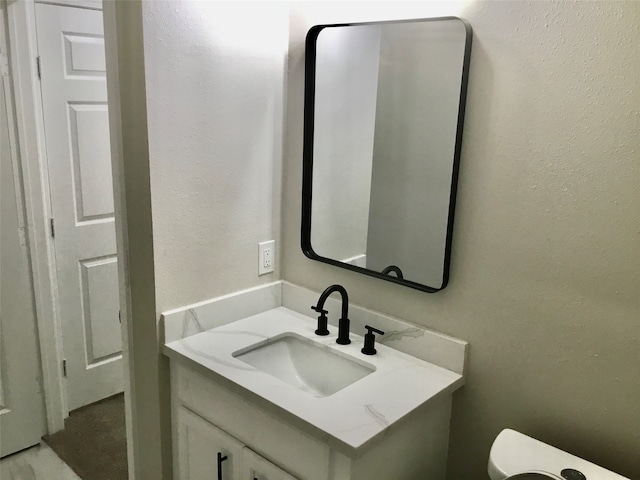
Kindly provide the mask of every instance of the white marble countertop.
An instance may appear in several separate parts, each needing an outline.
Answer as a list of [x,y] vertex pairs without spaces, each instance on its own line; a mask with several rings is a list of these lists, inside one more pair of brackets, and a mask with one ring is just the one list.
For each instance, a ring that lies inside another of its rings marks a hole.
[[[362,355],[363,337],[351,334],[352,343],[348,345],[336,345],[337,329],[329,325],[330,336],[315,336],[316,320],[283,307],[279,307],[253,316],[166,344],[163,352],[173,359],[198,368],[199,373],[209,373],[213,382],[222,377],[238,388],[239,392],[252,392],[251,400],[265,401],[284,411],[287,418],[296,418],[295,426],[313,435],[321,431],[330,443],[349,454],[359,453],[410,413],[443,394],[449,394],[463,384],[463,376],[377,343],[377,355]],[[328,397],[316,397],[284,382],[233,357],[233,353],[287,332],[305,337],[375,367],[375,371]]]

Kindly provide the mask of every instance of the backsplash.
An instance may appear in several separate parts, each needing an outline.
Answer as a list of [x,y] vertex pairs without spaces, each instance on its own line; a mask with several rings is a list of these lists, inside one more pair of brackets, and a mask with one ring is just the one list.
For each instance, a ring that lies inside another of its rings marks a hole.
[[161,324],[164,328],[164,339],[160,343],[166,343],[193,335],[267,310],[281,306],[282,281],[273,283],[232,293],[209,300],[165,312],[161,315]]
[[[281,306],[313,318],[315,315],[309,307],[317,302],[319,293],[285,281],[279,281],[267,285],[241,291],[163,313],[162,322],[164,329],[164,343],[187,337],[214,328]],[[379,337],[377,341],[390,347],[464,376],[468,344],[467,342],[396,319],[351,303],[349,308],[352,333],[363,336],[365,332],[364,325],[371,325],[384,331],[385,335]],[[329,298],[324,306],[329,312],[329,323],[336,326],[340,307],[338,298]]]

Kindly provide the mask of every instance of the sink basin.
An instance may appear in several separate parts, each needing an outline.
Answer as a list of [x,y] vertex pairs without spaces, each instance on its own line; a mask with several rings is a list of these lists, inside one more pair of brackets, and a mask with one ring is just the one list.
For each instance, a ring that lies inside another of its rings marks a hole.
[[264,372],[316,397],[327,397],[339,391],[375,371],[375,367],[365,362],[343,354],[317,342],[293,333],[284,333],[265,341],[254,344],[233,353],[232,356]]

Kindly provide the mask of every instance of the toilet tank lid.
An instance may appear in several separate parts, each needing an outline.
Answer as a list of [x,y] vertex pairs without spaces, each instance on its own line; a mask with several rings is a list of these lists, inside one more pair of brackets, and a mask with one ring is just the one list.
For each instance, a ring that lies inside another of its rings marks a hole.
[[544,471],[560,476],[563,469],[573,469],[582,472],[588,480],[630,480],[599,466],[511,429],[505,429],[496,437],[490,452],[488,470],[491,480],[501,480],[516,474],[531,471]]

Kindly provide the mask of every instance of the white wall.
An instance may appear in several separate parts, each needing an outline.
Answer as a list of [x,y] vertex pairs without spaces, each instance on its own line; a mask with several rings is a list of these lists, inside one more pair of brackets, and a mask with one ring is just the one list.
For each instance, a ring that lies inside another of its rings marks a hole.
[[165,1],[161,2],[133,1],[105,4],[106,55],[117,63],[118,73],[111,69],[109,92],[112,116],[112,145],[122,218],[118,233],[127,241],[118,247],[129,310],[125,331],[132,346],[130,358],[132,419],[130,431],[134,433],[136,480],[170,478],[171,454],[168,361],[161,354],[162,333],[157,322],[162,311],[280,279],[277,251],[275,273],[258,277],[258,242],[274,238],[280,244],[280,198],[282,175],[283,110],[288,22],[286,4],[231,2]]
[[279,238],[284,75],[287,39],[287,12],[284,5],[213,2],[143,2],[145,55],[155,263],[158,312],[276,280],[279,275],[278,264],[275,273],[257,278],[258,242]]
[[[287,137],[283,199],[283,274],[285,279],[319,291],[335,282],[345,285],[353,302],[470,341],[467,385],[454,395],[448,478],[454,480],[486,477],[486,464],[491,441],[503,427],[515,428],[633,478],[640,477],[637,448],[640,443],[639,412],[640,338],[637,333],[640,314],[640,247],[638,229],[640,170],[640,90],[640,3],[636,2],[479,2],[349,3],[298,6],[291,14]],[[470,21],[474,35],[449,287],[436,294],[427,294],[306,259],[299,248],[304,54],[304,35],[311,24],[439,15],[456,14]]]
[[380,28],[376,26],[361,26],[357,28],[327,28],[320,31],[317,42],[314,127],[314,155],[311,243],[315,252],[322,256],[340,260],[366,254],[372,163],[380,49]]

